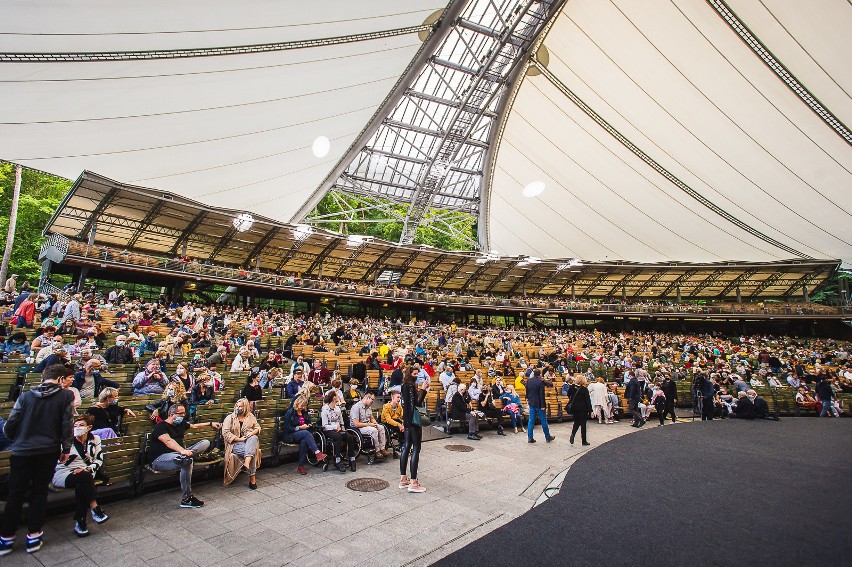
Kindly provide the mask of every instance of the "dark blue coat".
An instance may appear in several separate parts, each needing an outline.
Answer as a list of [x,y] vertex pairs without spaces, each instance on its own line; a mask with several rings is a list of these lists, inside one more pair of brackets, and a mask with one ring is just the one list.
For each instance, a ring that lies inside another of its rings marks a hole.
[[528,380],[526,386],[526,395],[528,403],[531,408],[541,409],[545,409],[545,395],[544,384],[540,377],[534,376]]

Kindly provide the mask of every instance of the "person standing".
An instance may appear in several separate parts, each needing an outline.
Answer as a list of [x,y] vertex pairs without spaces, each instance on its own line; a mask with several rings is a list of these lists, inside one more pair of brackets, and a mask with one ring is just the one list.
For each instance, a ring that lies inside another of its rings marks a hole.
[[823,376],[823,378],[816,384],[815,389],[818,398],[822,405],[821,411],[819,417],[831,416],[840,417],[835,414],[832,405],[834,394],[830,381],[827,376]]
[[63,316],[60,323],[60,327],[70,320],[76,325],[79,321],[81,317],[81,310],[80,301],[83,297],[79,294],[75,294],[66,306]]
[[42,547],[43,527],[48,489],[57,462],[66,463],[71,449],[73,433],[74,394],[69,390],[62,388],[59,382],[73,373],[63,365],[50,365],[43,371],[41,384],[22,394],[16,402],[3,429],[5,436],[12,441],[11,452],[8,496],[0,530],[0,556],[11,553],[26,493],[30,492],[28,519],[27,552],[34,553]]
[[[418,482],[417,477],[422,437],[422,428],[419,422],[419,413],[416,405],[417,396],[413,373],[408,373],[404,378],[401,390],[401,402],[403,409],[403,425],[400,429],[403,435],[403,444],[400,457],[400,479],[399,488],[406,489],[412,493],[422,493],[427,490]],[[406,473],[410,463],[410,478]]]
[[625,397],[628,402],[628,412],[634,417],[631,426],[639,428],[645,424],[645,420],[643,419],[639,408],[639,404],[642,394],[642,389],[635,375],[631,373],[631,377],[627,384],[625,391]]
[[574,422],[569,442],[573,444],[578,428],[581,434],[582,445],[587,446],[591,444],[587,442],[587,420],[589,415],[592,410],[592,404],[590,395],[585,377],[579,377],[576,382],[577,389],[572,399],[570,407]]
[[699,388],[702,399],[702,421],[713,420],[715,411],[715,388],[712,380],[707,373],[700,375],[699,384]]
[[528,437],[528,443],[535,443],[534,434],[534,429],[537,415],[539,419],[545,436],[546,443],[554,440],[556,436],[551,436],[548,427],[545,410],[545,384],[541,378],[541,373],[540,369],[535,369],[531,378],[527,381],[526,388],[526,393],[529,409],[529,420],[527,429]]
[[672,379],[671,375],[666,375],[665,379],[662,385],[662,391],[665,397],[665,404],[663,413],[660,420],[661,424],[664,422],[667,415],[671,416],[672,423],[676,423],[675,407],[677,402],[677,385]]

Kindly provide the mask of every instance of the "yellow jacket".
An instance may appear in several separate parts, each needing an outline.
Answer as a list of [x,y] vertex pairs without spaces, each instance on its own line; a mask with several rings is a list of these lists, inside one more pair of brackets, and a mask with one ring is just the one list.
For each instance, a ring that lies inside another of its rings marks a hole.
[[384,424],[398,428],[402,424],[403,418],[403,409],[401,404],[397,405],[395,410],[390,403],[385,403],[382,409],[381,420]]

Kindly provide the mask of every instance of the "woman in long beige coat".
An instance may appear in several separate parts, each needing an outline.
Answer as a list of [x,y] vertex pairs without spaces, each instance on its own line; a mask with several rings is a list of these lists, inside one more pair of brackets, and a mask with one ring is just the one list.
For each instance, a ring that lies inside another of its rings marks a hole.
[[251,406],[247,399],[241,398],[235,404],[234,411],[225,417],[222,427],[222,431],[225,444],[225,459],[224,486],[232,483],[243,469],[247,470],[250,476],[249,488],[253,490],[257,488],[256,479],[256,469],[261,465],[261,452],[259,442],[259,434],[261,429],[255,417],[251,412]]

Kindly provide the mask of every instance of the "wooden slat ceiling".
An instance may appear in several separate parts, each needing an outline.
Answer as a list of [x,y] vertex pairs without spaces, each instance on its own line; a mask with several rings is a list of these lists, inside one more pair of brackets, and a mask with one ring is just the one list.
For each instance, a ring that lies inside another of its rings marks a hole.
[[90,172],[83,173],[44,230],[78,240],[87,241],[86,225],[94,213],[95,244],[124,248],[169,257],[181,252],[185,243],[187,255],[202,261],[208,259],[217,264],[254,267],[259,260],[261,270],[299,274],[306,277],[323,277],[372,282],[384,270],[403,271],[400,286],[439,288],[459,293],[532,294],[571,296],[572,288],[577,297],[612,298],[675,298],[679,287],[683,299],[734,297],[739,287],[743,298],[800,295],[805,284],[811,292],[837,269],[839,260],[794,260],[770,263],[662,264],[640,264],[628,262],[590,263],[559,269],[569,259],[551,259],[521,266],[522,258],[505,258],[480,264],[481,253],[445,251],[425,246],[402,245],[376,240],[352,246],[345,236],[317,229],[301,241],[295,237],[294,227],[255,215],[252,228],[244,232],[233,231],[233,219],[242,212],[208,207],[174,195],[122,184]]

